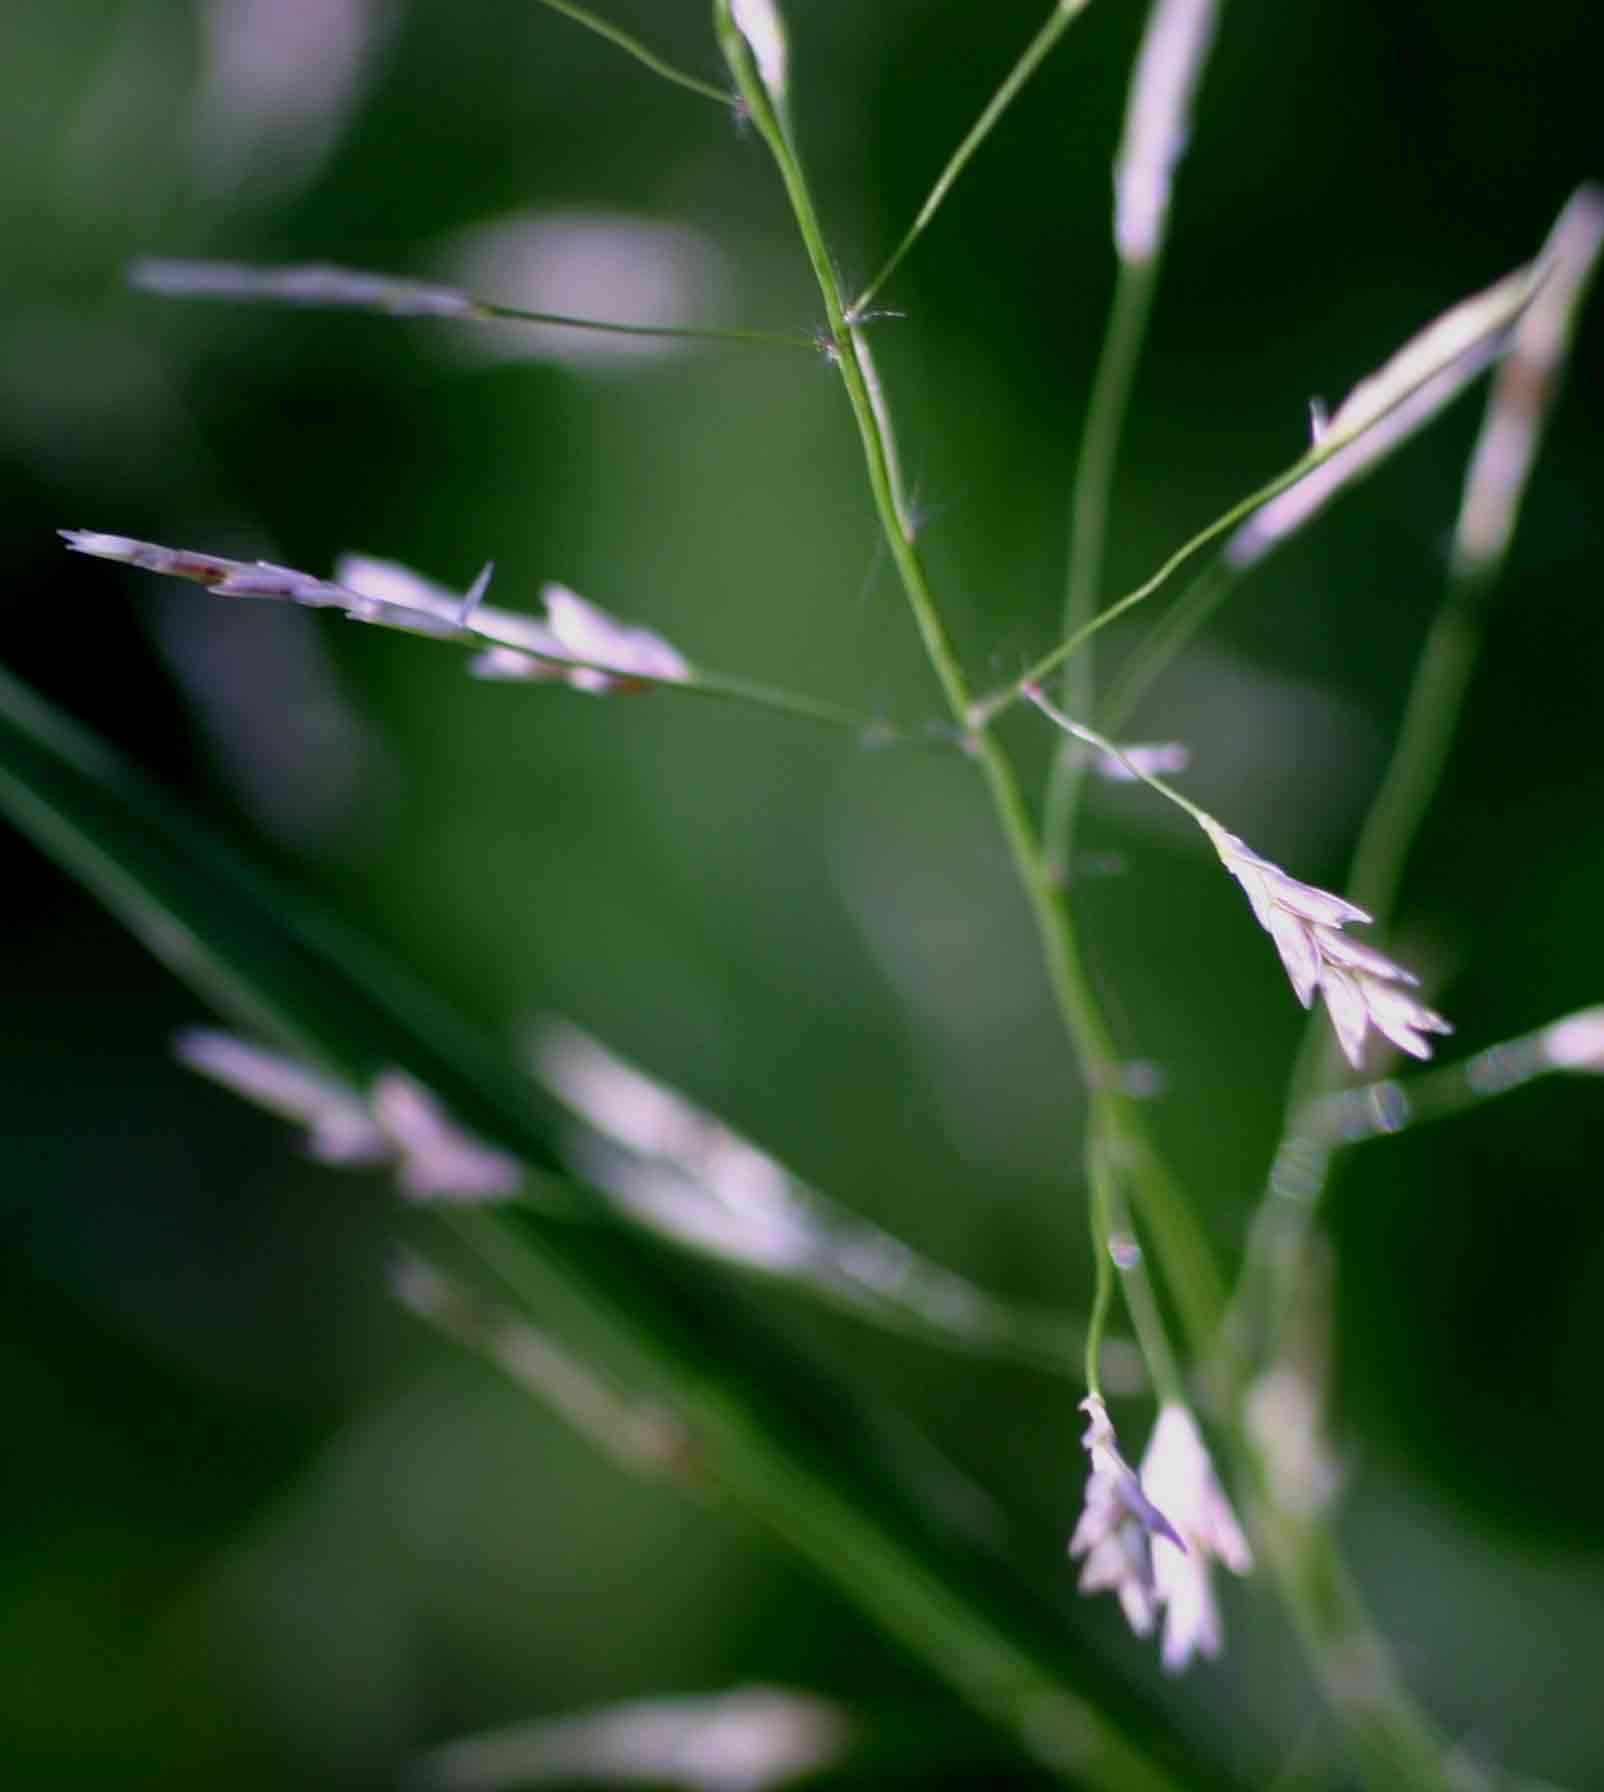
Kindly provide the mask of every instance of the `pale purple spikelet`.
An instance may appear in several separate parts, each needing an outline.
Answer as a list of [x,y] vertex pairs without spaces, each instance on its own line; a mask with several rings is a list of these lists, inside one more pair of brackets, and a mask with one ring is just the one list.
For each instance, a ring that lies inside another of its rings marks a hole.
[[1092,1462],[1083,1509],[1068,1547],[1070,1558],[1085,1558],[1078,1585],[1081,1592],[1114,1591],[1132,1631],[1143,1637],[1152,1633],[1161,1603],[1153,1562],[1159,1540],[1183,1554],[1187,1546],[1173,1524],[1144,1491],[1141,1479],[1119,1453],[1116,1435],[1102,1398],[1094,1393],[1080,1403],[1089,1420],[1082,1440]]
[[1511,342],[1511,329],[1538,289],[1538,272],[1525,267],[1447,310],[1410,339],[1376,371],[1360,381],[1318,430],[1317,445],[1330,456],[1252,514],[1228,537],[1223,551],[1227,564],[1238,569],[1250,568],[1312,519],[1342,489],[1360,479],[1455,399]]
[[655,631],[623,622],[562,584],[545,585],[546,620],[490,607],[483,602],[495,567],[487,562],[466,592],[453,591],[396,562],[350,553],[340,556],[333,581],[267,561],[245,562],[92,531],[62,530],[61,535],[71,550],[198,582],[222,596],[283,601],[307,607],[339,610],[349,619],[417,635],[483,644],[486,650],[468,662],[470,675],[483,680],[559,681],[593,695],[645,690],[656,684],[688,682],[693,674],[684,656]]
[[370,1095],[373,1117],[397,1154],[397,1182],[403,1194],[414,1199],[492,1200],[517,1194],[524,1180],[524,1169],[517,1159],[469,1135],[451,1121],[434,1095],[416,1080],[397,1070],[388,1070],[375,1079]]
[[213,1028],[194,1028],[177,1035],[174,1051],[182,1063],[263,1109],[307,1128],[307,1152],[322,1162],[349,1166],[392,1165],[400,1192],[409,1199],[493,1200],[516,1195],[524,1181],[524,1168],[516,1158],[471,1136],[451,1120],[434,1094],[399,1070],[386,1070],[376,1078],[368,1095],[293,1058]]
[[1539,1036],[1544,1060],[1550,1068],[1576,1072],[1604,1074],[1604,1006],[1596,1006],[1567,1016],[1549,1025]]
[[148,258],[131,263],[126,276],[131,286],[164,297],[218,299],[369,311],[391,316],[477,318],[484,310],[472,297],[454,288],[320,264],[266,267],[223,261],[201,261]]
[[307,1152],[321,1162],[361,1166],[385,1161],[391,1147],[359,1093],[294,1059],[256,1045],[218,1029],[196,1027],[179,1032],[174,1041],[175,1056],[189,1068],[269,1112],[307,1128]]
[[1155,0],[1139,53],[1127,105],[1123,136],[1115,163],[1115,242],[1122,261],[1139,265],[1156,257],[1164,237],[1174,171],[1187,143],[1192,98],[1215,30],[1217,0]]
[[1546,276],[1513,330],[1508,356],[1499,371],[1468,471],[1454,538],[1454,565],[1463,575],[1496,562],[1507,548],[1555,388],[1557,374],[1567,354],[1577,313],[1604,248],[1604,190],[1584,186],[1573,195],[1557,219],[1538,261]]
[[1242,885],[1260,925],[1271,935],[1299,1002],[1310,1008],[1317,993],[1323,996],[1343,1054],[1356,1070],[1362,1067],[1365,1038],[1372,1029],[1402,1051],[1418,1059],[1429,1059],[1433,1048],[1425,1035],[1451,1033],[1451,1024],[1409,993],[1419,978],[1378,951],[1341,932],[1346,923],[1368,923],[1372,917],[1348,900],[1294,879],[1216,823],[1204,821],[1204,827],[1228,871]]
[[622,623],[606,611],[559,583],[549,583],[542,589],[549,629],[569,658],[595,664],[625,676],[655,682],[684,682],[689,676],[689,665],[674,647],[651,630]]
[[1137,782],[1149,777],[1179,774],[1189,770],[1191,759],[1190,749],[1182,741],[1121,744],[1117,755],[1110,753],[1097,753],[1093,763],[1098,775],[1109,782]]
[[788,48],[784,26],[774,0],[730,0],[730,14],[737,28],[746,40],[764,86],[776,102],[784,102],[787,83]]
[[1155,1591],[1165,1613],[1161,1660],[1166,1672],[1182,1673],[1196,1656],[1215,1658],[1223,1646],[1223,1629],[1212,1583],[1211,1562],[1217,1559],[1235,1575],[1247,1575],[1254,1565],[1250,1547],[1215,1471],[1195,1420],[1185,1404],[1169,1399],[1162,1407],[1141,1463],[1141,1478],[1150,1498],[1162,1505],[1186,1545],[1185,1551],[1155,1550],[1153,1556]]

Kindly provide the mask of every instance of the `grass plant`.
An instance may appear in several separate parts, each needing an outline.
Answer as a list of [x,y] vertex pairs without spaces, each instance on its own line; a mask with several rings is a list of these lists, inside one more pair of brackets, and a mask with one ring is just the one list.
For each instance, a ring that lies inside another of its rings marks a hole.
[[[881,542],[945,709],[935,728],[899,727],[827,697],[701,666],[652,628],[550,585],[544,619],[483,602],[490,572],[460,594],[386,563],[342,563],[333,576],[83,530],[65,532],[75,551],[200,583],[221,597],[321,608],[407,635],[483,679],[563,684],[609,703],[699,695],[949,757],[983,789],[1087,1112],[1081,1162],[1063,1165],[1063,1202],[1086,1208],[1095,1293],[1089,1316],[1012,1301],[931,1261],[811,1188],[767,1151],[572,1029],[548,1038],[535,1075],[291,888],[261,874],[108,749],[8,676],[0,678],[0,807],[248,1037],[191,1036],[184,1055],[198,1069],[302,1127],[325,1161],[392,1167],[404,1213],[395,1290],[406,1309],[497,1368],[667,1495],[728,1498],[786,1543],[1000,1734],[1007,1759],[1059,1781],[1117,1792],[1245,1783],[1235,1762],[1198,1758],[1167,1725],[1158,1692],[1067,1646],[1050,1608],[952,1530],[883,1446],[886,1417],[720,1294],[730,1271],[933,1347],[1082,1384],[1092,1478],[1075,1541],[1085,1591],[1113,1590],[1138,1633],[1163,1627],[1166,1670],[1228,1648],[1208,1560],[1271,1587],[1354,1772],[1375,1789],[1520,1785],[1511,1768],[1468,1761],[1414,1696],[1341,1550],[1337,1480],[1316,1461],[1327,1426],[1300,1304],[1320,1272],[1327,1173],[1339,1152],[1460,1113],[1548,1071],[1591,1072],[1604,1063],[1595,1016],[1575,1016],[1458,1064],[1370,1076],[1377,1041],[1423,1059],[1449,1024],[1409,993],[1415,975],[1341,930],[1373,918],[1385,937],[1424,816],[1443,777],[1482,631],[1604,229],[1604,198],[1583,188],[1534,259],[1421,328],[1317,428],[1305,453],[1176,545],[1129,591],[1104,595],[1122,434],[1159,288],[1173,181],[1213,37],[1233,25],[1209,0],[1156,0],[1135,69],[1115,176],[1115,292],[1076,457],[1061,629],[1020,676],[984,690],[959,654],[906,487],[893,391],[875,363],[877,313],[959,180],[984,181],[986,142],[1086,4],[1059,0],[980,112],[877,273],[856,295],[845,283],[805,161],[799,92],[823,74],[798,57],[776,0],[714,0],[712,26],[728,87],[676,67],[587,7],[543,0],[659,77],[728,108],[766,157],[811,272],[824,323],[819,336],[575,318],[346,268],[145,261],[132,274],[143,293],[726,341],[737,353],[823,352],[851,418]],[[1340,896],[1262,859],[1123,738],[1128,717],[1256,567],[1492,368],[1493,394],[1468,478],[1444,594]],[[1089,946],[1072,875],[1087,778],[1102,761],[1198,823],[1272,937],[1305,1008],[1323,996],[1290,1073],[1281,1138],[1243,1248],[1225,1253],[1201,1217],[1192,1164],[1171,1162],[1129,1071],[1106,993],[1121,976]],[[1140,607],[1157,614],[1109,678],[1096,645]],[[1123,1426],[1160,1413],[1146,1457],[1122,1451],[1105,1399],[1124,1399]],[[848,1732],[827,1711],[798,1758],[815,1771]],[[1046,789],[1035,797],[1015,738],[1052,749]],[[545,1733],[520,1753],[474,1752],[513,1776],[555,1742]],[[1301,1432],[1274,1402],[1303,1398]]]

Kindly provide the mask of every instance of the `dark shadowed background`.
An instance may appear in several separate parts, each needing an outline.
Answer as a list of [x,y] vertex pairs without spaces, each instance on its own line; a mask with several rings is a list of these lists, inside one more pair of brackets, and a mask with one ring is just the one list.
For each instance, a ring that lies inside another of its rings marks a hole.
[[[950,749],[869,751],[848,734],[667,693],[631,703],[465,680],[456,652],[67,557],[52,530],[78,526],[326,571],[342,549],[394,557],[458,587],[493,556],[500,603],[529,609],[549,577],[662,631],[698,662],[814,691],[915,726],[941,709],[878,538],[840,385],[810,352],[736,345],[620,353],[596,338],[161,301],[123,287],[136,254],[329,261],[462,282],[513,304],[811,333],[820,309],[760,143],[531,0],[7,0],[0,17],[0,598],[4,661],[503,1037],[562,1014],[722,1114],[832,1195],[991,1288],[1084,1311],[1089,1284],[1075,1089],[1022,910],[971,766]],[[12,1444],[0,1494],[0,1758],[19,1787],[387,1785],[420,1743],[605,1701],[771,1680],[907,1710],[951,1698],[731,1514],[638,1483],[387,1301],[388,1186],[305,1162],[291,1133],[178,1069],[168,1041],[199,1007],[88,899],[5,834],[0,1189],[7,1229],[0,1379]],[[1576,181],[1600,173],[1601,26],[1581,0],[1234,0],[1202,96],[1119,483],[1109,588],[1124,590],[1185,537],[1300,452],[1311,394],[1334,399],[1432,314],[1528,257]],[[1346,1545],[1411,1683],[1469,1748],[1577,1786],[1604,1786],[1604,1539],[1598,1515],[1604,1083],[1577,1078],[1351,1155],[1334,1190]],[[1111,281],[1108,173],[1141,6],[1097,0],[1007,118],[885,296],[908,315],[878,333],[936,585],[977,685],[1010,677],[1057,636],[1066,485]],[[1526,510],[1447,781],[1412,860],[1390,949],[1425,971],[1462,1055],[1604,996],[1603,313],[1596,302]],[[1478,394],[1267,564],[1152,694],[1131,733],[1189,741],[1196,797],[1297,876],[1338,883],[1440,584]],[[1097,789],[1080,910],[1121,1043],[1163,1075],[1155,1122],[1223,1250],[1235,1254],[1264,1173],[1299,1015],[1268,943],[1197,835],[1143,791]],[[1044,0],[795,0],[796,123],[848,284],[868,278],[1045,10]],[[1106,1604],[1079,1606],[1061,1550],[1083,1480],[1072,1383],[940,1357],[749,1290],[867,1399],[896,1396],[990,1492],[1019,1564],[1056,1592],[1081,1643],[1151,1690],[1159,1676]],[[1280,1613],[1254,1583],[1230,1592],[1228,1657],[1163,1692],[1176,1723],[1250,1778],[1299,1743],[1314,1785],[1345,1785]],[[607,0],[606,13],[709,79],[718,65],[701,0]],[[1036,782],[1050,743],[1030,716],[1008,724]]]

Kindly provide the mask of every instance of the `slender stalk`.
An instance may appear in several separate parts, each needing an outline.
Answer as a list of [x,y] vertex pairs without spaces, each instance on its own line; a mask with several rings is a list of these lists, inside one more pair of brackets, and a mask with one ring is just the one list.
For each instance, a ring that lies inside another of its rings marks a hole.
[[630,337],[761,344],[817,350],[817,340],[810,335],[708,326],[690,326],[618,321],[511,306],[478,298],[460,289],[372,271],[318,263],[283,265],[144,257],[127,264],[124,277],[133,289],[167,299],[279,304],[295,308],[347,310],[394,318],[476,321],[501,320]]
[[[1403,872],[1446,765],[1480,649],[1485,599],[1507,552],[1576,313],[1604,244],[1604,197],[1583,188],[1562,211],[1543,257],[1546,281],[1515,327],[1510,354],[1497,380],[1466,483],[1444,595],[1417,665],[1393,754],[1361,831],[1347,883],[1355,898],[1383,922],[1393,907]],[[1308,1607],[1323,1614],[1330,1642],[1315,1654],[1327,1692],[1370,1772],[1383,1784],[1400,1772],[1422,1786],[1447,1786],[1442,1740],[1397,1685],[1359,1596],[1338,1563],[1329,1534],[1277,1506],[1260,1472],[1258,1526],[1284,1590],[1309,1589]],[[1328,1181],[1333,1139],[1321,1125],[1336,1097],[1321,1097],[1337,1078],[1339,1068],[1324,1029],[1310,1020],[1294,1066],[1271,1177],[1255,1217],[1222,1342],[1220,1370],[1237,1405],[1254,1322],[1261,1324],[1271,1364],[1289,1354],[1296,1290]],[[1504,1073],[1513,1082],[1533,1074],[1531,1040],[1521,1063]],[[1427,1080],[1427,1094],[1464,1072],[1453,1066]],[[1253,1451],[1245,1448],[1242,1457],[1259,1472]]]
[[1539,1029],[1489,1046],[1466,1060],[1432,1068],[1401,1080],[1387,1078],[1354,1088],[1318,1096],[1302,1110],[1296,1122],[1297,1139],[1331,1149],[1396,1135],[1417,1126],[1456,1117],[1549,1075],[1570,1073],[1588,1075],[1604,1074],[1604,1010],[1596,1009],[1565,1017]]
[[880,719],[836,704],[830,700],[741,677],[692,667],[689,678],[683,681],[667,681],[656,688],[684,690],[852,730],[862,738],[875,744],[937,744],[924,735],[906,735]]
[[[1407,859],[1445,767],[1480,647],[1481,633],[1469,581],[1453,573],[1418,662],[1395,749],[1363,825],[1344,888],[1383,925],[1388,921]],[[1300,1261],[1329,1182],[1330,1156],[1321,1141],[1305,1140],[1306,1116],[1313,1103],[1340,1080],[1343,1067],[1328,1030],[1312,1015],[1303,1030],[1285,1097],[1281,1136],[1272,1161],[1274,1167],[1252,1223],[1225,1334],[1229,1376],[1239,1376],[1254,1324],[1265,1326],[1265,1350],[1276,1356]],[[1296,1158],[1303,1173],[1287,1176],[1285,1167]]]
[[1005,111],[1075,18],[1083,11],[1090,0],[1057,0],[1052,13],[1027,47],[946,164],[914,220],[885,265],[847,310],[849,318],[859,318],[891,277],[925,229],[966,166]]
[[1352,899],[1384,923],[1392,913],[1407,860],[1446,767],[1466,695],[1480,653],[1482,636],[1477,600],[1481,578],[1454,574],[1424,644],[1407,700],[1394,753],[1362,827],[1346,885]]
[[[1084,424],[1072,491],[1070,551],[1066,577],[1064,630],[1071,637],[1095,618],[1100,602],[1108,519],[1119,445],[1164,252],[1175,168],[1189,139],[1191,106],[1215,35],[1217,0],[1153,0],[1131,79],[1122,136],[1114,167],[1114,237],[1119,273]],[[1085,758],[1061,751],[1051,763],[1043,829],[1051,860],[1067,876],[1085,774]],[[1093,714],[1095,685],[1090,640],[1066,668],[1062,692],[1065,707],[1079,715]]]
[[716,13],[724,52],[757,128],[775,160],[822,296],[846,393],[858,426],[870,487],[888,547],[931,665],[957,725],[969,727],[969,747],[982,769],[997,820],[1034,919],[1053,997],[1091,1093],[1095,1121],[1118,1146],[1195,1351],[1207,1348],[1221,1314],[1222,1280],[1209,1243],[1162,1167],[1134,1102],[1120,1090],[1117,1052],[1078,953],[1063,896],[1048,873],[1011,759],[985,725],[972,725],[972,697],[932,596],[917,547],[910,538],[892,481],[883,414],[878,414],[858,358],[860,332],[853,329],[798,156],[772,109],[740,35],[729,18],[727,0],[717,0]]
[[1185,1401],[1184,1383],[1159,1311],[1157,1299],[1143,1264],[1139,1260],[1123,1272],[1121,1282],[1139,1346],[1157,1397],[1161,1403]]
[[1114,1280],[1111,1247],[1113,1224],[1111,1206],[1111,1177],[1104,1161],[1089,1150],[1087,1154],[1090,1192],[1089,1213],[1095,1280],[1093,1303],[1085,1341],[1084,1379],[1089,1394],[1102,1398],[1102,1350],[1107,1320],[1112,1301]]
[[1120,1284],[1151,1384],[1160,1403],[1185,1400],[1183,1380],[1126,1207],[1117,1172],[1111,1165],[1106,1252],[1119,1274]]
[[[1538,262],[1543,278],[1515,324],[1508,357],[1499,372],[1466,476],[1445,593],[1417,663],[1395,750],[1364,821],[1348,881],[1356,899],[1383,921],[1391,909],[1411,850],[1446,767],[1465,696],[1479,656],[1486,601],[1507,556],[1578,315],[1604,249],[1604,191],[1584,186],[1563,207]],[[1272,1342],[1325,1186],[1324,1175],[1289,1202],[1273,1173],[1249,1240],[1234,1307],[1233,1340],[1241,1335],[1241,1313],[1259,1299],[1269,1302]],[[1298,1142],[1306,1108],[1337,1077],[1334,1057],[1322,1029],[1307,1028],[1290,1082],[1277,1161]]]
[[1367,1783],[1386,1792],[1399,1787],[1419,1788],[1421,1792],[1461,1792],[1466,1782],[1450,1770],[1446,1740],[1403,1689],[1390,1653],[1370,1622],[1357,1588],[1329,1532],[1317,1521],[1297,1518],[1275,1504],[1250,1462],[1249,1519],[1328,1704],[1341,1723],[1346,1746]]
[[489,318],[624,336],[664,339],[739,343],[803,348],[816,353],[818,344],[814,337],[799,333],[771,332],[730,328],[634,324],[522,309],[478,300],[477,310]]
[[1240,574],[1221,556],[1202,570],[1131,652],[1110,689],[1097,708],[1098,725],[1111,734],[1119,735],[1139,699],[1196,635],[1234,589]]
[[570,0],[536,0],[605,39],[659,76],[679,86],[725,106],[733,107],[737,104],[735,96],[670,64],[634,37]]
[[917,534],[917,520],[913,514],[907,492],[885,395],[865,332],[856,322],[851,326],[855,349],[865,389],[885,450],[886,473],[893,505],[903,537],[911,542]]
[[[1402,371],[1384,367],[1384,393],[1366,404],[1350,428],[1337,428],[1336,421],[1318,443],[1278,475],[1235,504],[1176,548],[1147,579],[1096,615],[1029,667],[1017,680],[973,704],[971,718],[976,723],[988,721],[1025,696],[1028,687],[1047,679],[1091,638],[1159,590],[1183,565],[1250,515],[1359,443],[1379,431],[1384,452],[1400,444],[1410,431],[1397,422],[1388,430],[1389,419],[1403,418],[1412,430],[1463,389],[1469,379],[1444,383],[1455,361],[1433,361],[1408,348],[1394,359],[1407,363]],[[1509,323],[1514,303],[1535,289],[1529,279],[1525,285],[1499,296],[1504,308],[1491,314],[1495,323]],[[1485,337],[1474,356],[1455,338],[1450,346],[1458,348],[1460,365],[1479,371],[1484,364]],[[1379,457],[1354,459],[1350,478],[1372,470]]]
[[1052,703],[1038,687],[1032,687],[1025,692],[1026,699],[1068,735],[1121,764],[1133,778],[1147,786],[1183,811],[1207,830],[1218,826],[1216,819],[1160,777],[1146,770],[1116,743],[1097,730],[1074,720]]
[[[1010,760],[987,728],[985,708],[974,705],[931,596],[917,551],[905,534],[889,476],[880,419],[866,389],[847,315],[798,159],[770,107],[729,13],[729,0],[714,0],[721,45],[756,125],[775,158],[823,297],[844,383],[859,429],[876,510],[934,671],[957,721],[969,723],[971,744],[1033,915],[1055,1000],[1092,1094],[1091,1124],[1128,1172],[1195,1353],[1217,1336],[1219,1271],[1190,1209],[1170,1184],[1134,1104],[1110,1085],[1116,1065],[1111,1038],[1081,964],[1060,893],[1046,866]],[[1319,1677],[1376,1786],[1445,1787],[1442,1744],[1396,1679],[1384,1650],[1373,1636],[1328,1536],[1316,1529],[1313,1543],[1297,1552],[1276,1577]],[[1261,491],[1204,533],[1209,540],[1273,495]],[[1278,491],[1309,469],[1306,462],[1275,484]],[[1008,695],[1025,695],[1033,681],[1028,675]],[[1044,668],[1049,672],[1066,656],[1062,648]]]
[[1183,565],[1261,506],[1302,479],[1329,455],[1317,448],[1233,506],[1179,546],[1147,579],[1081,626],[1033,664],[1018,679],[975,703],[970,717],[976,724],[990,721],[1058,669],[1091,638],[1159,590]]
[[[1110,316],[1094,377],[1073,478],[1063,633],[1071,638],[1097,615],[1119,441],[1128,408],[1157,279],[1158,261],[1154,258],[1141,261],[1120,260]],[[1059,876],[1067,875],[1085,768],[1084,757],[1065,750],[1055,755],[1049,777],[1042,831],[1050,864]],[[1091,714],[1095,684],[1091,639],[1064,669],[1062,704],[1074,714]]]

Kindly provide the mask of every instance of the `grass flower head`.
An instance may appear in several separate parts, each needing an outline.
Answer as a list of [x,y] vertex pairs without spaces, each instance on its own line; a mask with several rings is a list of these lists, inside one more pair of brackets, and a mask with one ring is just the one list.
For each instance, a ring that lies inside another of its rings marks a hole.
[[1253,1564],[1250,1548],[1217,1477],[1195,1420],[1185,1405],[1173,1400],[1164,1403],[1140,1466],[1143,1483],[1164,1506],[1184,1542],[1184,1550],[1154,1551],[1153,1572],[1156,1596],[1166,1612],[1160,1659],[1167,1673],[1183,1672],[1197,1654],[1213,1659],[1223,1647],[1223,1629],[1213,1588],[1211,1562],[1216,1558],[1237,1575],[1249,1573]]
[[1430,1058],[1432,1047],[1425,1034],[1450,1034],[1452,1025],[1409,993],[1419,979],[1386,956],[1340,931],[1349,922],[1368,924],[1372,917],[1348,900],[1294,879],[1211,819],[1202,823],[1228,872],[1243,886],[1259,924],[1271,935],[1299,1002],[1308,1009],[1317,992],[1323,995],[1344,1056],[1356,1070],[1362,1067],[1365,1037],[1372,1028],[1399,1049],[1418,1059]]
[[1095,1393],[1080,1403],[1089,1420],[1082,1440],[1093,1464],[1086,1489],[1084,1506],[1068,1548],[1071,1558],[1085,1557],[1079,1581],[1080,1592],[1115,1591],[1130,1627],[1139,1637],[1152,1634],[1162,1596],[1156,1578],[1153,1543],[1162,1538],[1184,1555],[1187,1547],[1177,1529],[1144,1492],[1140,1476],[1123,1460],[1104,1401]]

